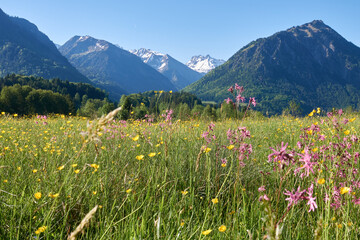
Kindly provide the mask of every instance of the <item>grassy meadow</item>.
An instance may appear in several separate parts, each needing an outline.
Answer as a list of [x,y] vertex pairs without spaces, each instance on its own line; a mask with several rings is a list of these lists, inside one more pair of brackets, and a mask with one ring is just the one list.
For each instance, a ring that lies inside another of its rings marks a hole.
[[93,120],[80,117],[59,115],[24,117],[3,113],[0,117],[0,239],[7,239],[331,239],[359,239],[359,225],[360,183],[358,170],[360,149],[358,137],[359,121],[357,116],[335,112],[330,114],[314,111],[306,118],[278,117],[260,119],[230,120],[213,122],[202,120],[181,121],[168,118],[153,123],[151,119],[122,121],[109,119]]

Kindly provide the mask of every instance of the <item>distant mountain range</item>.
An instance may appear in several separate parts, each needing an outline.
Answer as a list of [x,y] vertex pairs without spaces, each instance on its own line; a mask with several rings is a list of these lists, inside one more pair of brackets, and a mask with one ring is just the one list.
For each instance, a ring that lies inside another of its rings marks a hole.
[[169,79],[148,65],[143,63],[141,59],[127,51],[120,48],[104,40],[99,40],[89,36],[74,36],[58,49],[78,70],[98,86],[103,88],[108,91],[111,98],[119,101],[121,94],[128,93],[135,93],[153,90],[176,90],[177,88],[171,83]]
[[213,58],[208,55],[205,56],[199,55],[195,56],[193,56],[186,64],[188,67],[204,75],[215,68],[225,63],[225,61],[221,59],[217,59]]
[[35,25],[24,19],[16,17],[11,17],[6,14],[0,9],[0,76],[4,76],[11,73],[40,76],[48,79],[51,78],[59,78],[63,80],[68,80],[72,82],[82,82],[91,83],[88,79],[77,71],[59,52],[54,44],[46,35],[39,31]]
[[161,73],[169,79],[179,90],[194,82],[201,78],[203,75],[198,72],[191,69],[185,65],[173,58],[169,55],[153,51],[149,49],[142,48],[137,50],[131,50],[130,52],[141,58],[143,62],[149,65]]
[[196,94],[203,100],[221,102],[232,95],[226,90],[235,83],[245,86],[245,97],[256,97],[258,104],[256,109],[271,114],[281,113],[284,108],[288,107],[291,100],[297,102],[305,112],[317,107],[328,109],[350,106],[360,109],[360,48],[349,42],[334,30],[319,20],[276,33],[270,37],[257,39],[241,49],[225,62],[206,56],[195,56],[185,65],[168,55],[145,49],[136,50],[131,53],[106,41],[93,38],[89,36],[75,36],[58,49],[52,41],[33,24],[22,18],[8,16],[0,8],[0,77],[12,73],[38,76],[49,79],[56,78],[73,82],[86,82],[107,90],[112,100],[119,100],[122,94],[136,93],[151,90],[182,90]]
[[291,100],[299,103],[304,110],[308,111],[315,107],[321,107],[326,109],[346,107],[347,106],[360,107],[360,48],[345,39],[335,31],[320,20],[317,20],[309,23],[276,33],[269,37],[259,39],[250,43],[241,49],[224,64],[216,68],[198,81],[187,87],[184,90],[195,94],[204,100],[222,101],[226,98],[231,96],[227,89],[236,83],[245,87],[244,94],[248,97],[256,97],[259,104],[256,108],[270,114],[279,113],[288,106]]

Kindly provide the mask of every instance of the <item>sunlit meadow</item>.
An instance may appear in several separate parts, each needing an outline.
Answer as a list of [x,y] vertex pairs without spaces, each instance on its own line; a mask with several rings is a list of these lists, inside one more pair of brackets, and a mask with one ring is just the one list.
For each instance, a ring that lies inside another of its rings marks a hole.
[[355,239],[359,237],[359,224],[358,220],[360,199],[359,160],[358,117],[337,111],[329,113],[316,109],[304,118],[276,117],[259,120],[249,118],[214,122],[194,120],[186,121],[171,119],[171,112],[155,123],[152,119],[120,121],[109,116],[93,120],[80,117],[59,115],[23,117],[2,113],[0,119],[0,219],[1,223],[0,236],[4,239],[260,239]]

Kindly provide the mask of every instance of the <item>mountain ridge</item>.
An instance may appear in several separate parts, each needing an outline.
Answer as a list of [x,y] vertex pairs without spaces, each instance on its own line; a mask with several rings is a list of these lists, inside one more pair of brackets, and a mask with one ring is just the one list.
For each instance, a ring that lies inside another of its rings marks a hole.
[[314,21],[279,32],[265,38],[260,38],[251,42],[239,50],[225,63],[215,69],[193,84],[183,90],[199,95],[200,98],[219,102],[230,96],[226,89],[236,82],[245,86],[247,96],[255,96],[259,104],[258,110],[272,114],[281,113],[291,100],[300,103],[305,111],[315,107],[321,107],[326,108],[351,106],[356,107],[360,106],[360,96],[358,92],[360,88],[360,48],[349,42],[334,30],[319,20]]
[[98,86],[103,88],[109,91],[109,95],[112,99],[119,100],[122,94],[142,92],[152,90],[176,90],[176,87],[164,76],[151,67],[144,63],[136,56],[127,51],[122,49],[107,41],[94,38],[90,36],[74,36],[58,49],[78,70],[89,78],[94,83]]
[[137,50],[130,50],[130,52],[141,58],[143,62],[149,65],[165,76],[179,89],[181,89],[194,82],[201,78],[202,74],[199,73],[189,68],[189,67],[170,56],[170,55],[150,50],[150,49],[141,48]]
[[14,73],[26,75],[33,75],[46,78],[60,78],[64,80],[68,80],[74,82],[80,82],[91,83],[88,79],[77,71],[60,53],[52,41],[43,33],[38,29],[36,25],[23,18],[9,16],[0,9],[0,76],[4,76],[8,74]]

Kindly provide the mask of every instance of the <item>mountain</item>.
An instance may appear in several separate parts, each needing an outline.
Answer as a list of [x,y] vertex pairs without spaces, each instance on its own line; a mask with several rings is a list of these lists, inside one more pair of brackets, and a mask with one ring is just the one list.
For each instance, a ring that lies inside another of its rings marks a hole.
[[184,89],[196,94],[203,99],[220,102],[231,96],[227,89],[236,83],[245,87],[245,97],[256,97],[258,104],[257,109],[270,114],[279,113],[288,106],[291,100],[299,103],[304,111],[308,111],[315,107],[330,109],[334,107],[340,108],[348,106],[360,107],[360,48],[345,39],[334,30],[318,19],[309,23],[276,33],[269,37],[259,39],[250,43],[241,49],[224,64],[216,68],[201,79]]
[[120,48],[104,40],[99,40],[89,36],[74,36],[58,49],[78,70],[86,76],[98,86],[103,88],[109,92],[109,96],[115,100],[119,100],[122,94],[143,92],[150,90],[176,90],[176,87],[164,76],[146,64],[141,61],[141,59],[127,51]]
[[188,67],[204,75],[213,69],[225,63],[225,61],[221,59],[217,59],[213,58],[208,55],[204,56],[200,55],[196,56],[193,56],[186,64]]
[[170,55],[157,52],[142,48],[138,50],[134,50],[130,51],[132,53],[141,58],[143,62],[149,65],[161,73],[169,79],[179,90],[194,82],[201,78],[203,75],[191,69],[182,63],[171,57]]
[[72,82],[82,82],[91,83],[88,79],[77,71],[59,52],[54,44],[46,35],[39,31],[35,25],[24,19],[16,17],[11,17],[6,14],[0,9],[0,77],[9,74],[14,73],[26,75],[35,75],[49,79],[52,78],[59,78],[63,80],[68,80]]

